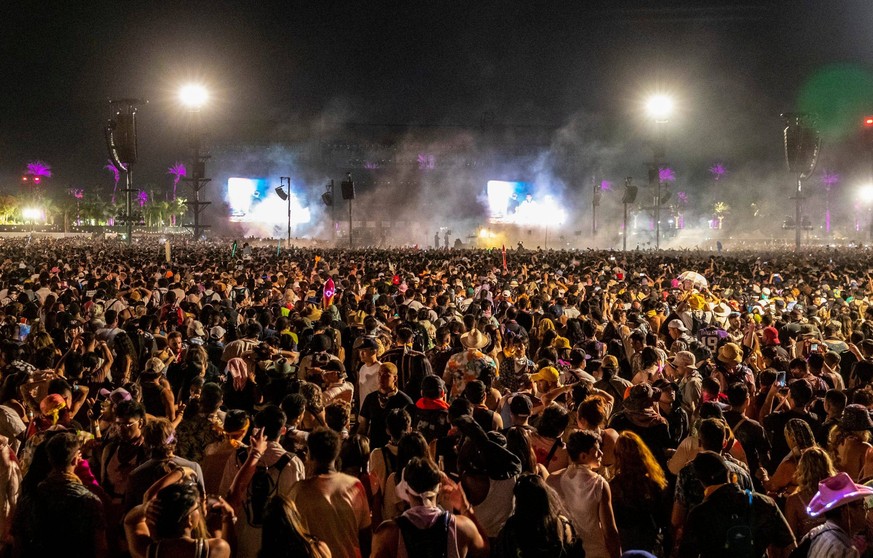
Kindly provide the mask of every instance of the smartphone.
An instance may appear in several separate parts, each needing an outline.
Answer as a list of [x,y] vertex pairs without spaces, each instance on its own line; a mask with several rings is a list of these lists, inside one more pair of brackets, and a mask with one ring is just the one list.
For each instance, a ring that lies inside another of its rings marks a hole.
[[785,387],[786,385],[786,372],[784,371],[778,371],[776,377],[776,382],[777,386],[781,387]]
[[31,326],[27,324],[18,324],[18,341],[24,342],[31,331]]
[[817,353],[819,350],[819,344],[817,343],[812,343],[810,346],[810,352],[813,353]]

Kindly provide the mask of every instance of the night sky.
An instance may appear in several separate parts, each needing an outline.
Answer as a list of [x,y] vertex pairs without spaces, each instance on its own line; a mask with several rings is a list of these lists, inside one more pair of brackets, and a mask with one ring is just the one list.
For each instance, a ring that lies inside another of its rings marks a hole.
[[[641,104],[648,93],[658,89],[675,94],[679,112],[675,119],[670,151],[679,160],[727,160],[732,165],[754,165],[777,170],[781,164],[779,112],[795,109],[805,84],[832,64],[848,65],[865,79],[873,70],[873,6],[869,1],[783,2],[623,1],[482,1],[232,2],[195,0],[184,2],[5,2],[0,11],[0,179],[14,181],[28,160],[41,159],[51,164],[60,183],[85,186],[108,181],[102,132],[110,98],[132,96],[150,100],[140,113],[140,177],[163,181],[168,164],[186,157],[182,113],[175,98],[179,84],[194,78],[209,86],[215,99],[203,117],[225,125],[238,120],[266,120],[305,130],[320,119],[370,123],[422,123],[476,125],[484,112],[491,112],[499,122],[560,127],[581,113],[596,118],[603,141],[629,142],[642,133]],[[833,132],[829,161],[850,171],[857,157],[853,132],[844,127]],[[866,112],[855,97],[843,103],[847,111]],[[873,94],[864,102],[873,113]],[[862,83],[856,96],[868,93]]]

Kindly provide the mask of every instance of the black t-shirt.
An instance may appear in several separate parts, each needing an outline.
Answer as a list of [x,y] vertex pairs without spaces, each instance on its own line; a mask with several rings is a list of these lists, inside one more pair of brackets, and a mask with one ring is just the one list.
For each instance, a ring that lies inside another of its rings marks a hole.
[[746,454],[749,467],[753,477],[759,466],[767,466],[770,449],[770,444],[763,427],[759,422],[745,417],[738,411],[726,411],[723,416],[733,431],[736,438],[741,444]]
[[774,501],[770,497],[752,492],[752,502],[750,507],[748,494],[735,484],[729,483],[717,489],[702,503],[693,508],[688,515],[685,531],[678,555],[682,558],[691,558],[701,556],[719,558],[739,555],[727,545],[728,534],[738,524],[750,525],[754,550],[751,555],[757,557],[766,557],[766,550],[769,545],[781,548],[795,541],[785,518]]
[[378,390],[367,395],[362,402],[360,415],[368,421],[368,430],[365,434],[369,437],[371,449],[381,448],[388,444],[389,437],[386,431],[386,419],[388,412],[392,409],[406,409],[412,414],[413,401],[406,394],[399,390],[393,395],[386,395]]

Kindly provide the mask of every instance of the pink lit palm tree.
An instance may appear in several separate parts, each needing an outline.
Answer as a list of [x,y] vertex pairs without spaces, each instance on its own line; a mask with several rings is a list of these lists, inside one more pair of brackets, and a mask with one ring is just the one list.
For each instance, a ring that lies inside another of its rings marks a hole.
[[36,177],[52,177],[52,172],[51,167],[45,162],[40,160],[36,160],[28,163],[26,170],[27,173]]
[[177,196],[177,186],[182,177],[184,177],[188,174],[184,163],[180,162],[176,162],[175,164],[168,168],[168,174],[173,175],[173,194],[172,199],[175,200]]

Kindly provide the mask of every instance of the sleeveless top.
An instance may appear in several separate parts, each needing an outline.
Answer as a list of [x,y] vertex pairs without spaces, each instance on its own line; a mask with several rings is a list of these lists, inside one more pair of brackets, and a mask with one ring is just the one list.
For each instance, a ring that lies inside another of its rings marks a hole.
[[[460,558],[460,552],[458,548],[456,521],[454,515],[437,507],[416,506],[407,510],[395,519],[399,529],[398,544],[396,558],[424,558],[425,554],[429,556],[441,556],[445,558]],[[440,544],[444,535],[446,544],[444,548],[433,539],[439,539]],[[421,547],[421,543],[429,545],[426,552]]]
[[483,501],[474,507],[476,518],[489,538],[497,537],[501,529],[513,511],[513,493],[516,482],[516,477],[504,480],[498,480],[490,479],[488,493]]
[[[207,540],[203,538],[199,538],[195,540],[195,545],[194,558],[208,558],[210,550]],[[146,555],[147,558],[159,558],[159,552],[161,541],[157,542],[158,543],[149,544]]]
[[557,491],[566,505],[577,530],[583,541],[586,558],[609,558],[600,521],[599,508],[605,486],[608,484],[604,478],[594,472],[588,467],[572,464],[560,474],[550,476],[547,483]]

